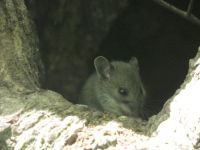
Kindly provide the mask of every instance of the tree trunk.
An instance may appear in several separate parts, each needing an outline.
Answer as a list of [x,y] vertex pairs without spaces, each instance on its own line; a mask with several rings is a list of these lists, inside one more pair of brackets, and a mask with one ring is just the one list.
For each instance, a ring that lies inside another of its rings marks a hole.
[[27,10],[22,0],[17,1],[11,0],[2,0],[0,3],[0,12],[1,16],[0,25],[0,69],[1,67],[0,76],[1,80],[0,89],[0,149],[13,149],[17,150],[26,149],[115,149],[199,149],[200,119],[199,99],[200,95],[199,91],[200,87],[200,49],[195,58],[190,61],[188,74],[184,82],[180,88],[167,102],[160,113],[150,118],[148,122],[143,121],[139,119],[130,118],[122,116],[119,117],[111,114],[103,114],[89,110],[86,106],[80,105],[73,105],[66,100],[60,95],[52,91],[44,90],[40,89],[40,71],[42,66],[37,46],[38,40],[33,25],[29,19]]
[[5,86],[13,91],[18,92],[24,91],[35,90],[39,88],[40,84],[39,79],[41,74],[40,70],[42,67],[41,61],[38,50],[38,39],[36,35],[33,24],[28,17],[28,13],[23,1],[2,0],[0,3],[1,24],[0,25],[0,39],[1,37],[0,44],[1,48],[0,59],[0,65],[1,71],[0,69],[1,85]]

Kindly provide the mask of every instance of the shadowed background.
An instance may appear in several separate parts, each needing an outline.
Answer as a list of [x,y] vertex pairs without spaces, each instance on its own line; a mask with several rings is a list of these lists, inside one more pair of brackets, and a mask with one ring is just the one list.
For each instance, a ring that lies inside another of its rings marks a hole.
[[[40,41],[40,49],[46,69],[46,77],[43,84],[45,88],[51,89],[60,93],[67,99],[75,104],[82,85],[94,68],[93,64],[93,60],[97,55],[102,55],[112,60],[129,60],[131,56],[136,56],[139,60],[141,75],[147,90],[147,102],[146,106],[148,115],[156,113],[161,109],[164,103],[175,91],[183,81],[188,69],[188,62],[195,54],[200,41],[200,27],[180,17],[151,1],[132,0],[126,1],[114,0],[95,0],[91,1],[87,0],[82,1],[78,0],[61,0],[55,1],[41,0],[27,0],[26,3],[32,17],[35,22]],[[169,0],[167,1],[182,9],[186,9],[189,1]],[[193,12],[195,15],[200,17],[200,12],[198,8],[200,5],[200,1],[195,1]]]

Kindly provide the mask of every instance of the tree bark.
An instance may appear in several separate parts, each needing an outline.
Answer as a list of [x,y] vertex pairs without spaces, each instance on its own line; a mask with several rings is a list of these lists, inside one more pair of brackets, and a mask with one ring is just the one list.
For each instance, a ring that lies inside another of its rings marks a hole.
[[22,0],[17,1],[11,0],[2,0],[0,3],[0,12],[1,16],[0,21],[0,76],[1,79],[0,84],[0,149],[13,149],[17,150],[26,149],[110,149],[200,149],[199,141],[200,129],[200,117],[199,100],[200,94],[198,90],[200,89],[200,49],[195,58],[190,61],[188,74],[184,82],[174,95],[168,100],[159,114],[152,117],[146,122],[139,119],[112,115],[114,114],[101,113],[89,110],[86,106],[80,105],[73,105],[66,100],[60,95],[55,92],[40,89],[40,68],[42,68],[41,62],[37,46],[38,42],[33,25],[29,19],[27,10]]
[[42,67],[41,61],[38,50],[38,39],[35,32],[33,24],[29,18],[28,13],[23,1],[4,0],[0,2],[0,12],[1,16],[0,31],[0,45],[1,49],[0,58],[0,68],[1,68],[0,72],[1,84],[7,87],[13,91],[19,92],[22,91],[35,90],[40,87],[40,77],[41,73],[40,70]]

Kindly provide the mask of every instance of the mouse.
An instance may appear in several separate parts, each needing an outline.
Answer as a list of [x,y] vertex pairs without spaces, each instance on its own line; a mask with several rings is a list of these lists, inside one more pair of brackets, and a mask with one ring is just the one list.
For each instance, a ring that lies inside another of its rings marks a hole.
[[128,62],[120,61],[110,61],[103,56],[97,56],[94,60],[94,64],[95,72],[90,75],[86,81],[80,93],[79,99],[79,103],[87,105],[91,108],[98,111],[107,112],[113,113],[117,115],[122,115],[136,117],[142,118],[141,117],[144,107],[144,105],[146,94],[146,92],[140,76],[139,66],[137,58],[133,56]]

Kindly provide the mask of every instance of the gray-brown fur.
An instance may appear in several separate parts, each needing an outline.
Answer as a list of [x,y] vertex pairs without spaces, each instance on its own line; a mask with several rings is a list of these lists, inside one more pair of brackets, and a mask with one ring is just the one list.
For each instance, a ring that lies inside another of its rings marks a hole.
[[96,70],[88,79],[85,84],[81,92],[79,100],[80,103],[85,104],[92,108],[97,110],[110,112],[119,115],[126,115],[136,117],[140,117],[141,112],[143,108],[144,102],[145,97],[146,93],[139,75],[139,68],[137,58],[132,57],[129,62],[116,61],[110,62],[106,58],[102,56],[98,56],[94,61],[94,65]]

